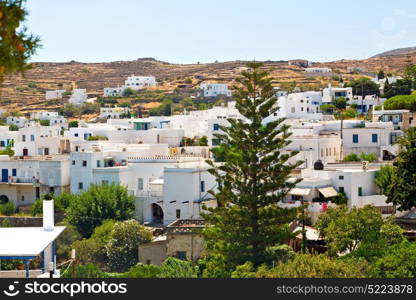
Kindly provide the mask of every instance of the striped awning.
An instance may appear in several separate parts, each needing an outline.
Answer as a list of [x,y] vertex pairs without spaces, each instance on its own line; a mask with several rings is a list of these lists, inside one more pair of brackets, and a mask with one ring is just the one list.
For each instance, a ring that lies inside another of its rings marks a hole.
[[337,196],[338,193],[337,192],[333,187],[326,187],[324,188],[318,188],[318,190],[325,198],[329,198]]
[[312,189],[304,188],[294,188],[289,191],[290,196],[291,195],[302,196],[306,196],[310,194],[311,190]]

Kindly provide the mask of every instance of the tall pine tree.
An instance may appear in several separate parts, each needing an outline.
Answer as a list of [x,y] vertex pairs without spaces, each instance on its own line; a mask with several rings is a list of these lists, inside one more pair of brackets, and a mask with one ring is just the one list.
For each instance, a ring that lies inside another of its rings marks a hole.
[[248,64],[250,70],[242,73],[242,77],[238,80],[240,84],[234,97],[236,101],[236,107],[245,119],[229,119],[230,127],[220,126],[224,134],[215,136],[221,141],[221,149],[225,159],[224,164],[218,165],[211,162],[212,169],[209,171],[216,177],[218,184],[217,191],[211,193],[217,198],[218,207],[210,209],[204,217],[209,224],[203,233],[209,255],[214,260],[222,261],[229,269],[248,261],[256,265],[270,262],[269,247],[283,243],[292,236],[288,228],[288,223],[296,217],[298,210],[281,208],[277,205],[297,182],[288,182],[289,175],[293,169],[300,165],[300,161],[292,165],[288,160],[298,152],[283,153],[282,149],[290,143],[289,126],[283,124],[283,118],[265,124],[265,119],[273,114],[278,110],[276,97],[267,72],[261,69],[262,63],[253,62]]

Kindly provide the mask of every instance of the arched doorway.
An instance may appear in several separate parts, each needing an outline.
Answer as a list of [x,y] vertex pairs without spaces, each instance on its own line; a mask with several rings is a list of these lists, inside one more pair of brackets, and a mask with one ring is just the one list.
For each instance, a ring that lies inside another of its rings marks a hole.
[[163,224],[164,214],[162,208],[157,204],[153,203],[151,206],[152,216],[152,223],[157,224]]
[[0,204],[5,204],[9,202],[9,200],[7,196],[5,195],[1,195],[0,198]]

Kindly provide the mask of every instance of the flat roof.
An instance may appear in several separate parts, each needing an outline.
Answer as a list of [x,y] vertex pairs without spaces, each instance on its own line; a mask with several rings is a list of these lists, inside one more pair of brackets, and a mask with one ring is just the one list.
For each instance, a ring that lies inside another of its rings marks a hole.
[[2,241],[0,244],[0,257],[4,257],[8,256],[15,257],[35,257],[41,254],[43,250],[61,234],[66,227],[64,226],[56,226],[53,231],[46,231],[41,227],[16,227],[0,228],[0,240]]

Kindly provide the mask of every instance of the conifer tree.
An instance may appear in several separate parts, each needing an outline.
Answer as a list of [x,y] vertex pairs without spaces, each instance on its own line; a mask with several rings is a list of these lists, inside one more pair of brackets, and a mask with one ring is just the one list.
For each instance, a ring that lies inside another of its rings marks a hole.
[[1,84],[5,76],[11,74],[23,72],[34,66],[28,62],[29,58],[32,56],[40,45],[40,41],[39,37],[27,33],[27,28],[21,25],[25,20],[27,13],[23,5],[26,0],[0,0],[0,84]]
[[289,126],[283,124],[284,119],[280,118],[266,124],[265,119],[278,111],[277,100],[267,72],[261,69],[262,63],[253,62],[248,64],[250,70],[242,73],[242,78],[238,79],[240,86],[235,87],[237,91],[234,96],[237,108],[243,117],[242,119],[228,119],[230,126],[219,126],[224,133],[215,135],[220,140],[222,152],[225,162],[220,165],[210,162],[211,166],[210,173],[215,176],[218,184],[216,192],[211,191],[217,200],[218,206],[214,208],[210,208],[204,216],[208,224],[203,233],[209,256],[220,263],[224,262],[230,268],[248,261],[256,266],[270,261],[268,248],[280,244],[290,238],[291,234],[288,228],[288,223],[296,217],[298,209],[287,209],[279,208],[278,204],[295,185],[297,181],[288,182],[289,175],[293,169],[299,166],[303,162],[291,163],[287,161],[298,152],[283,153],[282,149],[290,143],[289,139],[290,135]]

